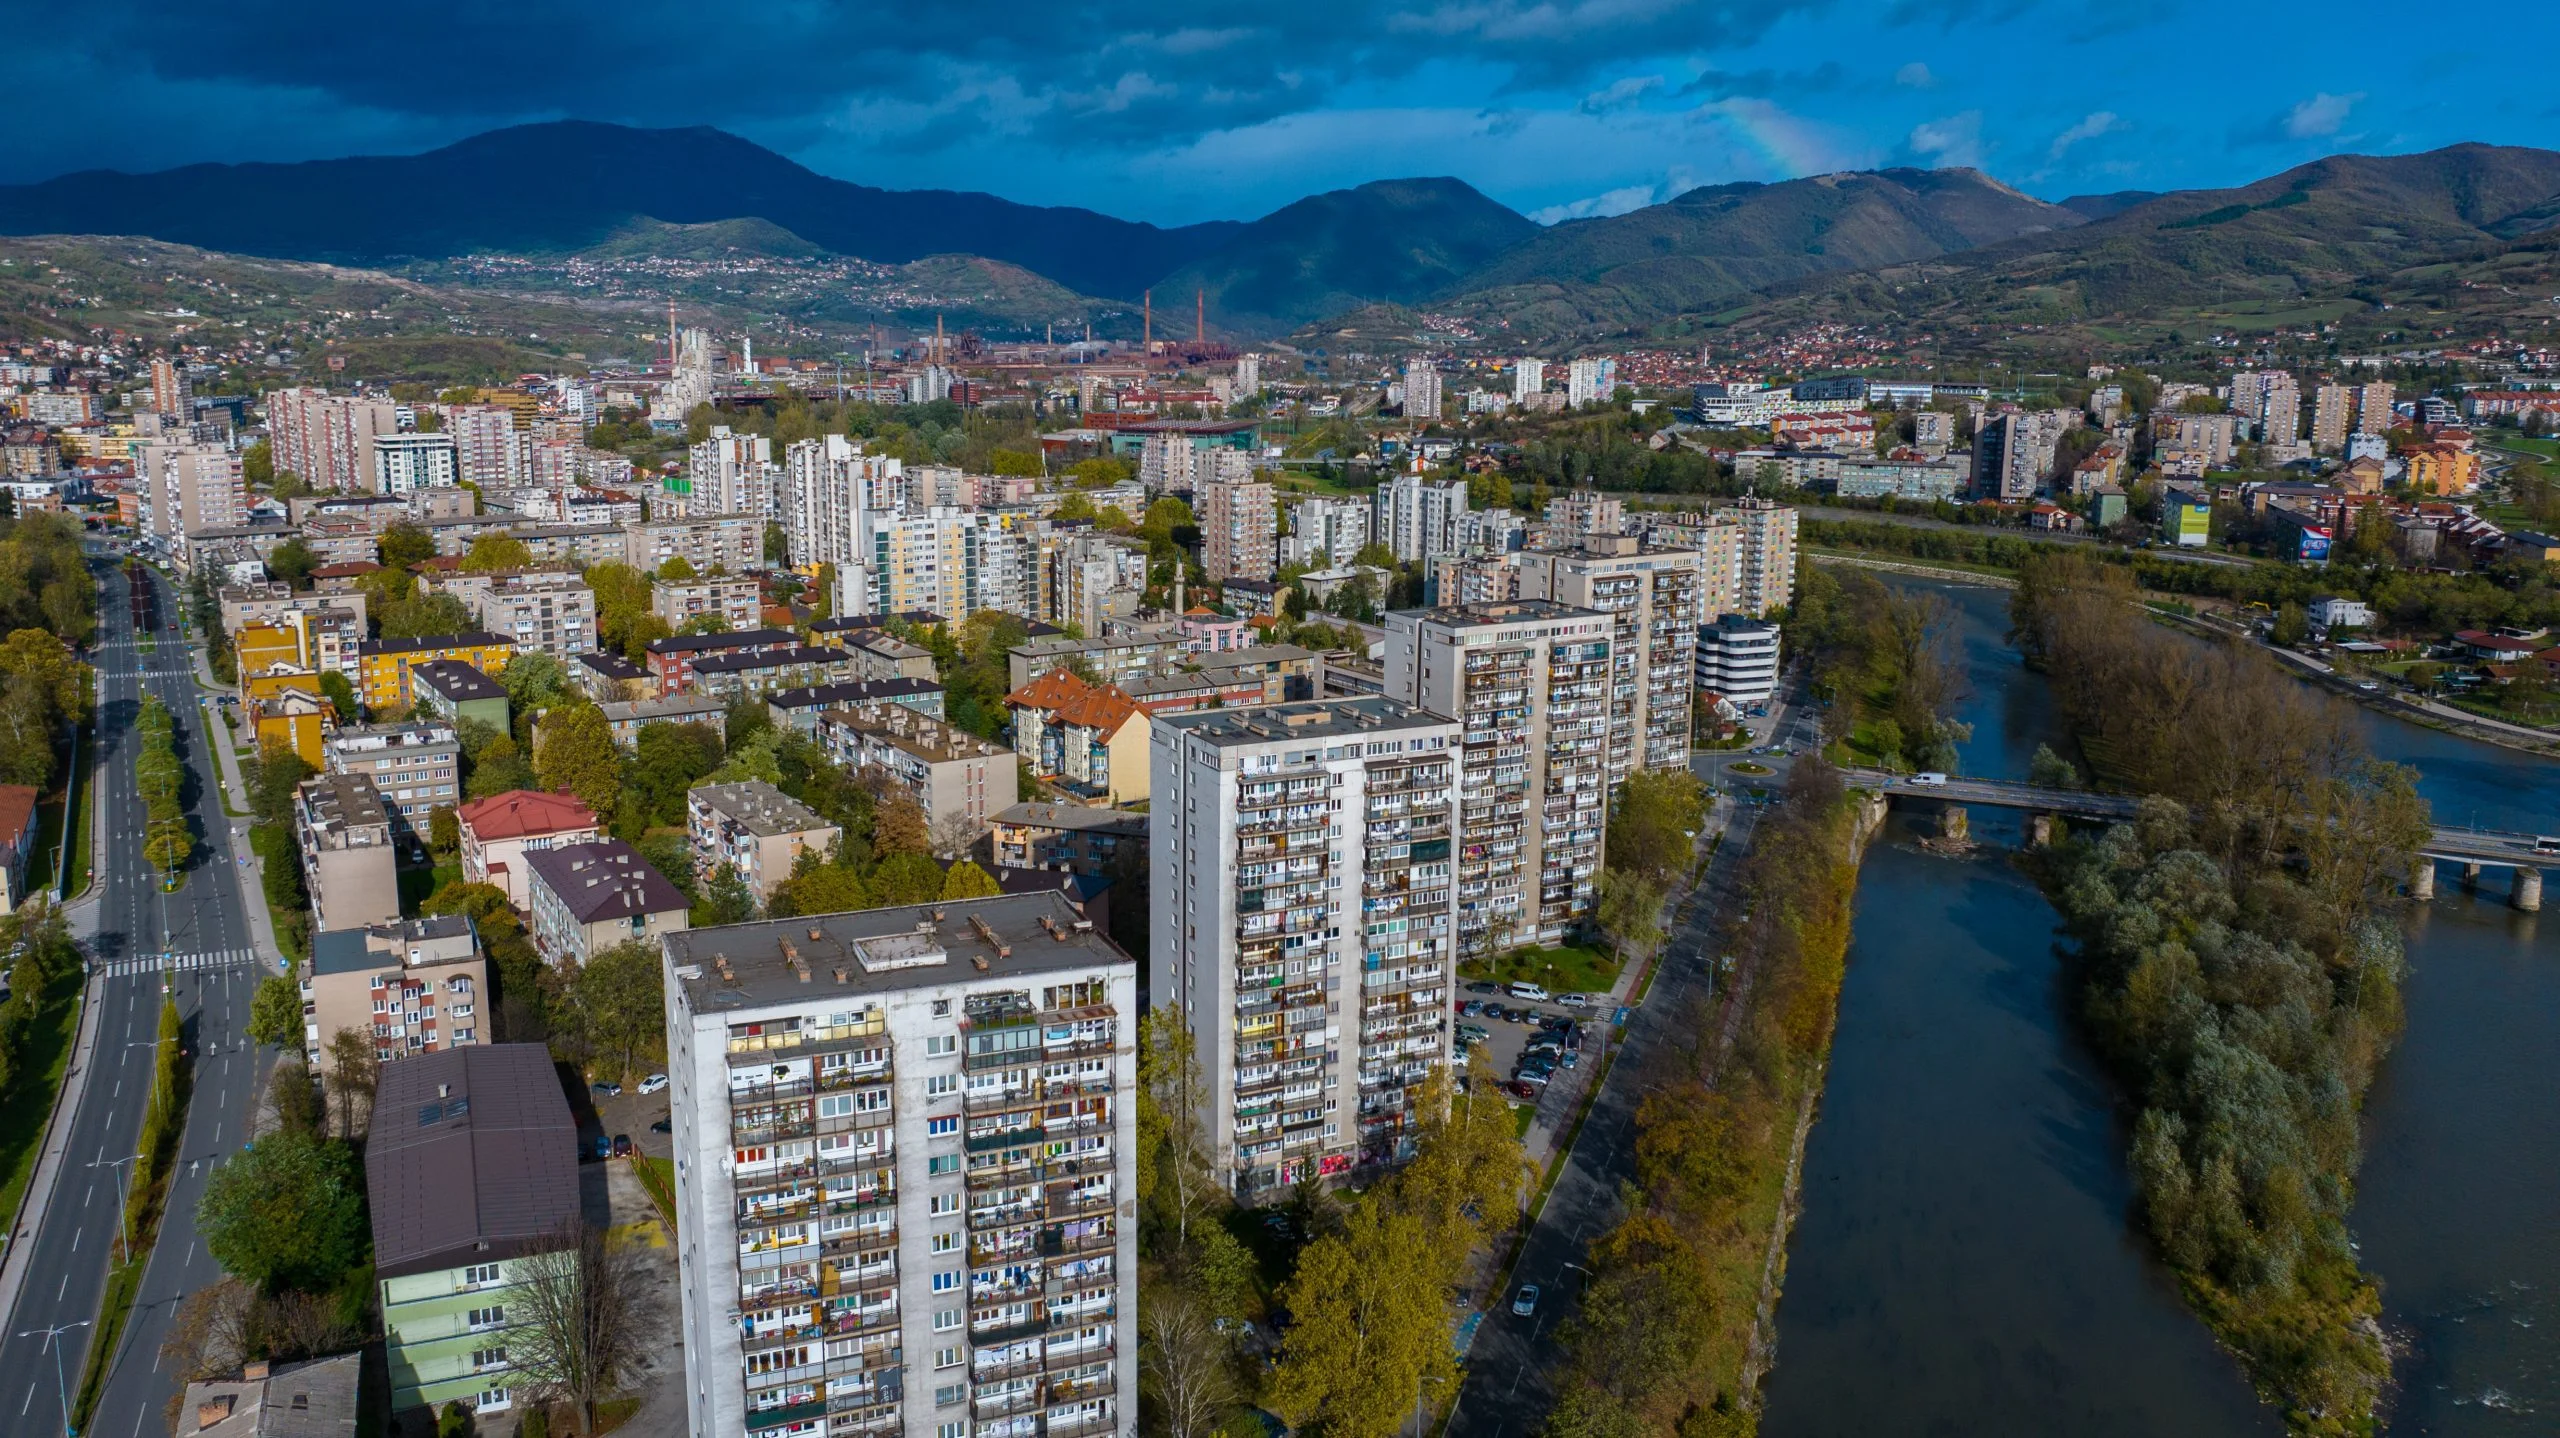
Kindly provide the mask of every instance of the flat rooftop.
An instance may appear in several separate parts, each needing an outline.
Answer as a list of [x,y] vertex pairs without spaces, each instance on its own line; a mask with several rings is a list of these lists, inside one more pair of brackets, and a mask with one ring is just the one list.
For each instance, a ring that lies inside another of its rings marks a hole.
[[698,1014],[818,1002],[849,994],[882,994],[932,985],[1017,979],[1135,964],[1057,890],[687,930],[665,936],[665,947],[688,1009]]
[[690,791],[690,796],[762,839],[835,827],[812,809],[763,780],[749,780],[735,783],[698,785]]
[[1457,726],[1458,722],[1378,694],[1302,701],[1247,709],[1221,709],[1157,716],[1155,722],[1224,747],[1372,735],[1386,729]]
[[890,702],[827,709],[820,714],[819,725],[840,727],[876,739],[932,763],[1007,755],[1014,752],[911,707]]
[[1145,836],[1149,823],[1149,815],[1138,812],[1052,802],[1017,803],[992,817],[995,824],[1046,828],[1067,831],[1109,832]]
[[1423,622],[1452,627],[1492,625],[1595,616],[1601,612],[1543,598],[1452,605],[1409,611],[1397,611],[1399,615],[1415,615]]
[[350,828],[388,824],[388,815],[374,781],[369,775],[350,773],[328,773],[306,780],[298,787],[307,819],[312,826],[332,835]]

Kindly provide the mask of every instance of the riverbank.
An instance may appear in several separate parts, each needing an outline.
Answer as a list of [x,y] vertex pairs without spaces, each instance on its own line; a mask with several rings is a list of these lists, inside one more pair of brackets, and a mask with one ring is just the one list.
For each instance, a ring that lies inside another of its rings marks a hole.
[[1645,1054],[1634,1132],[1636,1167],[1629,1212],[1592,1244],[1589,1283],[1570,1341],[1572,1361],[1549,1422],[1566,1431],[1621,1431],[1610,1424],[1717,1434],[1750,1431],[1760,1377],[1767,1371],[1790,1234],[1802,1203],[1803,1144],[1818,1109],[1845,967],[1859,862],[1885,815],[1880,798],[1842,790],[1829,770],[1807,767],[1761,825],[1734,887],[1741,910],[1723,937],[1730,977],[1712,1004],[1697,1004],[1685,1043],[1668,1043]]

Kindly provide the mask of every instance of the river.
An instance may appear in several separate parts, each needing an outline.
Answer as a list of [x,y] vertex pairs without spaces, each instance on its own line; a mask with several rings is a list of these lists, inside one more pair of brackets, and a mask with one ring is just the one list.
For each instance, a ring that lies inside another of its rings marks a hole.
[[[1913,819],[1898,814],[1864,865],[1832,1071],[1806,1158],[1803,1215],[1795,1231],[1763,1430],[1773,1438],[1866,1434],[2278,1435],[2284,1429],[2193,1317],[2127,1222],[2132,1195],[2116,1092],[2069,1022],[2052,909],[1999,853],[2018,842],[2015,818],[1976,809],[1985,856],[1967,862],[1930,858],[1911,846]],[[2382,1280],[2391,1330],[2407,1347],[2390,1432],[2481,1438],[2550,1431],[2560,1400],[2560,910],[2537,922],[2506,910],[2502,883],[2470,896],[2447,870],[2435,901],[2410,917],[2409,1029],[2368,1100],[2366,1169],[2353,1224],[2367,1264]],[[2057,737],[2047,690],[2005,644],[2006,592],[1931,584],[1948,600],[1970,690],[1957,715],[1974,728],[1959,757],[1965,773],[2022,777],[2037,744]],[[2415,765],[2442,819],[2537,832],[2560,830],[2560,765],[2368,715],[2367,739],[2378,755]]]

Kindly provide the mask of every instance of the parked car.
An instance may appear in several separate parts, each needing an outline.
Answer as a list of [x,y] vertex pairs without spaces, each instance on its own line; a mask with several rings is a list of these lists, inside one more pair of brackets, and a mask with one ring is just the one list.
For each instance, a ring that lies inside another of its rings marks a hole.
[[1568,1071],[1578,1067],[1579,1051],[1568,1050],[1562,1057],[1561,1066]]
[[594,1157],[600,1160],[607,1158],[611,1155],[612,1147],[611,1141],[606,1135],[599,1134],[594,1141],[593,1150]]
[[1465,992],[1489,995],[1497,995],[1502,991],[1495,983],[1479,981],[1468,983],[1465,987]]
[[1592,1006],[1594,1001],[1589,995],[1581,993],[1570,993],[1561,997],[1557,1002],[1569,1008],[1586,1008]]
[[1512,1313],[1516,1316],[1530,1316],[1534,1314],[1540,1297],[1539,1285],[1525,1284],[1520,1287],[1512,1303]]
[[1516,999],[1538,1002],[1548,1001],[1550,997],[1549,992],[1539,985],[1523,981],[1511,983],[1508,990],[1510,996]]
[[613,1136],[610,1153],[612,1157],[621,1158],[631,1157],[634,1152],[633,1138],[626,1133]]
[[661,1118],[650,1125],[650,1131],[657,1133],[671,1133],[672,1129],[671,1118]]
[[642,1080],[637,1091],[641,1095],[651,1095],[665,1090],[669,1085],[669,1076],[663,1073],[653,1073]]
[[1539,1092],[1535,1086],[1521,1081],[1513,1080],[1503,1085],[1504,1091],[1524,1100],[1535,1102],[1539,1096]]
[[1468,1000],[1460,1005],[1459,1012],[1462,1017],[1472,1018],[1482,1015],[1484,1008],[1483,1002],[1477,1000]]
[[597,1081],[591,1085],[591,1089],[594,1094],[605,1098],[618,1097],[622,1092],[622,1087],[619,1083],[610,1081]]

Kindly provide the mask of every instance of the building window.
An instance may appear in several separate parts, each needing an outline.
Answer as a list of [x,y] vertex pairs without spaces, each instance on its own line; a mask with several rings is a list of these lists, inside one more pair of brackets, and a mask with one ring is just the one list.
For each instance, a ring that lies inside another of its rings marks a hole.
[[928,1118],[927,1129],[928,1136],[937,1137],[957,1135],[959,1122],[956,1116]]
[[957,1251],[959,1247],[959,1235],[955,1233],[937,1233],[930,1236],[930,1252],[936,1255],[949,1254]]
[[957,1054],[958,1037],[951,1035],[932,1035],[925,1039],[927,1057],[944,1057]]
[[477,1286],[482,1284],[499,1282],[501,1265],[495,1264],[466,1266],[464,1274],[465,1286]]
[[948,1096],[958,1091],[958,1077],[954,1075],[936,1075],[928,1077],[926,1090],[928,1097],[937,1097]]
[[498,1327],[505,1324],[505,1311],[502,1305],[469,1309],[467,1316],[468,1326],[475,1330]]
[[964,1360],[962,1350],[956,1347],[943,1347],[936,1350],[935,1365],[936,1369],[946,1369],[961,1366]]
[[933,1274],[931,1278],[931,1290],[937,1293],[954,1292],[960,1287],[961,1275],[958,1271],[946,1271]]
[[965,1393],[965,1385],[941,1385],[935,1389],[935,1403],[937,1407],[947,1407],[956,1405],[962,1401]]
[[966,1438],[966,1423],[961,1421],[952,1421],[939,1424],[936,1430],[936,1438]]
[[962,1161],[959,1155],[942,1155],[928,1158],[928,1172],[930,1176],[946,1176],[960,1173]]
[[507,1348],[502,1347],[473,1350],[471,1357],[472,1366],[476,1369],[506,1365],[508,1358]]
[[956,1330],[962,1326],[962,1311],[957,1309],[936,1310],[933,1316],[933,1329],[937,1332],[946,1332]]
[[930,1196],[929,1211],[933,1217],[959,1213],[961,1202],[959,1195],[942,1194]]

